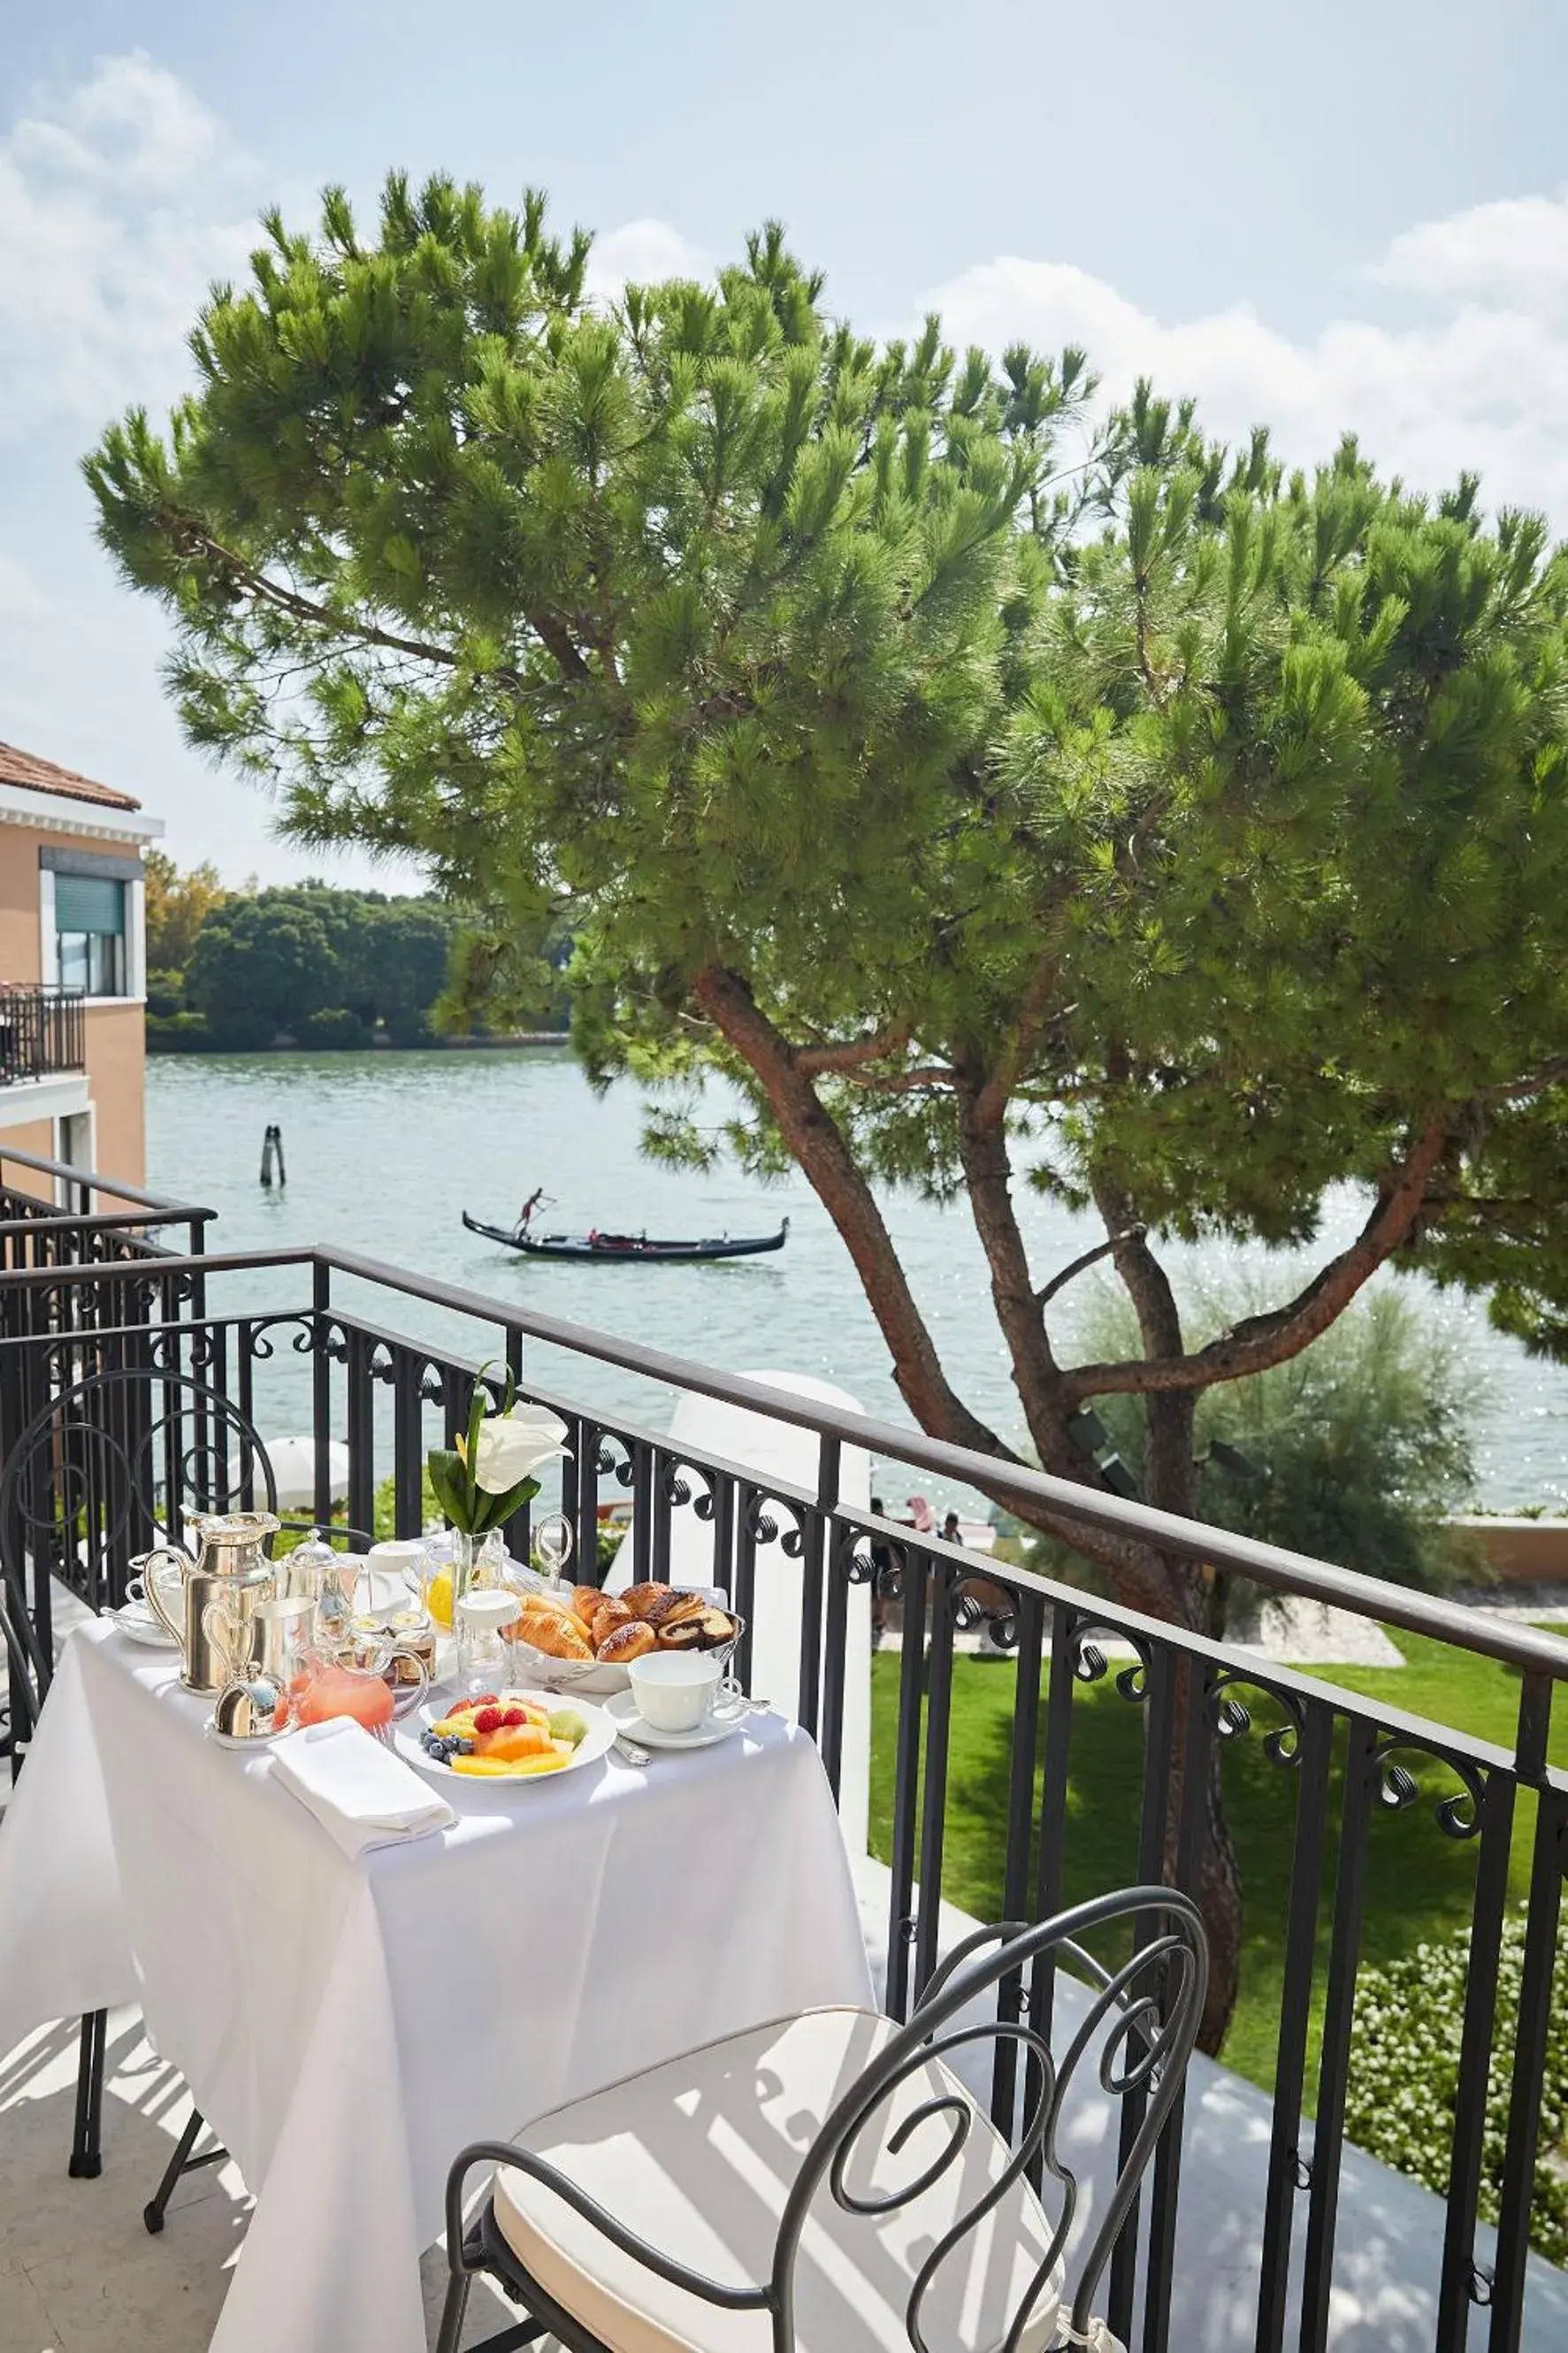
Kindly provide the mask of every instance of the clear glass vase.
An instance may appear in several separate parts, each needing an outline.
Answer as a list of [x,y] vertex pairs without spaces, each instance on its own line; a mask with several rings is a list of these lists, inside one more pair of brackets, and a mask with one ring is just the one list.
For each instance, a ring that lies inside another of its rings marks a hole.
[[485,1582],[482,1557],[484,1536],[454,1529],[451,1533],[451,1600],[452,1622],[456,1627],[458,1605],[466,1593],[481,1586]]
[[452,1529],[449,1533],[452,1592],[450,1600],[455,1626],[457,1604],[468,1591],[500,1586],[504,1580],[506,1559],[504,1542],[499,1530],[479,1535]]

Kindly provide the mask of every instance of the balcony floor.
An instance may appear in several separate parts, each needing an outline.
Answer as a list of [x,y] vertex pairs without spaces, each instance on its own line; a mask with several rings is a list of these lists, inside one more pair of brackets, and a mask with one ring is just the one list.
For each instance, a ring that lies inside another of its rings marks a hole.
[[[101,2179],[79,2183],[66,2177],[78,2055],[76,2022],[37,2031],[0,2062],[0,2353],[202,2353],[216,2322],[249,2210],[243,2183],[232,2165],[198,2171],[176,2188],[163,2236],[148,2237],[141,2215],[190,2109],[184,2085],[147,2046],[134,2010],[110,2015]],[[1265,2096],[1223,2068],[1197,2059],[1190,2081],[1171,2343],[1197,2353],[1249,2353],[1268,2105]],[[1429,2353],[1443,2211],[1440,2200],[1347,2147],[1330,2343],[1335,2353]],[[1532,2259],[1524,2353],[1558,2353],[1568,2341],[1568,2276]],[[1086,2102],[1071,2117],[1067,2151],[1092,2185],[1107,2135],[1108,2108]],[[863,1914],[874,1965],[881,1961],[889,1880],[878,1864],[862,1870]],[[480,2340],[502,2325],[507,2308],[481,2284],[475,2288],[465,2342]],[[424,2286],[431,2342],[445,2284],[444,2258],[436,2249],[424,2257]],[[1073,2022],[1078,2000],[1069,1983],[1060,1995],[1060,2028]],[[944,1908],[943,1945],[973,1925]],[[1477,2252],[1489,2260],[1490,2232]]]

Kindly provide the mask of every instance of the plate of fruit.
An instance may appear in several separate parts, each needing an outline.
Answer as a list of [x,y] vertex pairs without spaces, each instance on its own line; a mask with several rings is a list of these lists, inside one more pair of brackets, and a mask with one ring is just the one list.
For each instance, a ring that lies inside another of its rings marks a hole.
[[429,1701],[417,1713],[418,1730],[398,1728],[395,1745],[415,1765],[438,1778],[464,1778],[489,1783],[540,1780],[601,1757],[614,1744],[617,1728],[602,1709],[587,1702],[564,1703],[559,1694],[506,1689],[468,1698]]

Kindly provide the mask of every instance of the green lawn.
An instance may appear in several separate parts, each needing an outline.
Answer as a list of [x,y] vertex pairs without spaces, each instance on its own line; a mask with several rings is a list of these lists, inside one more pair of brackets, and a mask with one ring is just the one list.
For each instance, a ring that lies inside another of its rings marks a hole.
[[[1261,1735],[1275,1720],[1261,1695],[1246,1693],[1255,1728],[1226,1746],[1226,1806],[1245,1882],[1246,1933],[1240,1998],[1224,2054],[1228,2063],[1266,2089],[1272,2084],[1279,2008],[1281,1956],[1295,1799],[1295,1776],[1265,1757]],[[981,1920],[999,1915],[1016,1672],[1012,1662],[962,1656],[955,1661],[943,1890],[946,1898]],[[1142,1761],[1142,1710],[1120,1697],[1111,1678],[1076,1690],[1068,1788],[1065,1894],[1071,1903],[1134,1879]],[[1385,1961],[1468,1924],[1478,1842],[1452,1841],[1436,1825],[1429,1800],[1458,1787],[1441,1768],[1422,1768],[1423,1804],[1401,1815],[1380,1813],[1373,1820],[1363,1954],[1370,1961]],[[1420,1637],[1389,1630],[1406,1663],[1400,1668],[1326,1670],[1321,1680],[1506,1747],[1512,1746],[1520,1684],[1510,1671]],[[881,1651],[873,1661],[872,1851],[888,1861],[900,1662],[893,1651]],[[1320,1958],[1327,1957],[1342,1776],[1335,1765],[1320,1919]],[[1515,1893],[1525,1893],[1535,1805],[1526,1794],[1517,1809],[1513,1862]],[[1554,1711],[1553,1763],[1568,1767],[1568,1698]]]

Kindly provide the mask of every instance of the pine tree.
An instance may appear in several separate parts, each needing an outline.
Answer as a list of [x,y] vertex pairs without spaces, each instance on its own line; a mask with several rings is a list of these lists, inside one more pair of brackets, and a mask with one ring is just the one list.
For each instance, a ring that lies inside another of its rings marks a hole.
[[[179,627],[171,681],[190,739],[279,784],[296,836],[412,853],[474,917],[458,998],[505,1017],[553,984],[545,944],[570,928],[574,1035],[595,1074],[727,1072],[747,1108],[719,1137],[667,1107],[650,1138],[666,1154],[798,1162],[843,1236],[919,1424],[999,1459],[1010,1450],[954,1390],[887,1230],[879,1187],[899,1182],[965,1202],[980,1235],[1028,1444],[1048,1472],[1099,1485],[1074,1422],[1096,1396],[1142,1399],[1147,1499],[1192,1514],[1194,1400],[1306,1348],[1391,1258],[1490,1293],[1498,1317],[1542,1345],[1568,1346],[1568,1249],[1561,1236],[1565,1050],[1564,565],[1533,517],[1483,518],[1472,480],[1436,504],[1380,479],[1351,443],[1311,476],[1283,473],[1262,434],[1231,454],[1148,389],[1092,428],[1085,354],[953,353],[934,319],[914,341],[878,346],[836,321],[773,227],[712,285],[634,287],[608,309],[585,296],[586,238],[552,239],[537,195],[514,216],[465,187],[389,181],[374,242],[331,192],[314,239],[271,220],[246,290],[217,290],[193,338],[201,383],[162,438],[133,412],[87,461],[107,547]],[[1159,1251],[1162,1236],[1217,1234],[1312,1244],[1330,1187],[1363,1187],[1366,1222],[1298,1294],[1193,1348]],[[1064,1364],[1054,1302],[1075,1271],[1030,1265],[1013,1197],[1026,1183],[1097,1212],[1142,1337],[1125,1361]],[[1081,1535],[1124,1600],[1191,1627],[1204,1621],[1201,1580],[1143,1542]],[[1234,1997],[1239,1899],[1215,1787],[1202,1875],[1216,1958],[1205,2040],[1214,2044]]]

